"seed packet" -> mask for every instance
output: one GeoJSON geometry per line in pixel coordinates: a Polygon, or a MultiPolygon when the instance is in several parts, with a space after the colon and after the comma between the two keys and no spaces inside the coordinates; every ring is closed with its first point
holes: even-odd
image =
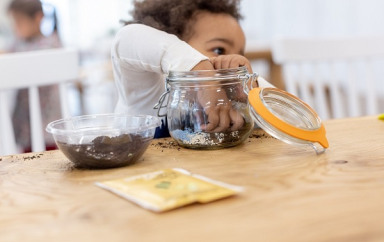
{"type": "Polygon", "coordinates": [[[194,203],[206,203],[223,198],[234,195],[243,190],[241,187],[231,185],[209,179],[200,175],[192,174],[185,170],[177,168],[167,169],[121,179],[102,182],[97,182],[96,185],[102,188],[112,192],[124,198],[133,202],[146,209],[157,212],[161,212],[173,209],[194,203]]]}

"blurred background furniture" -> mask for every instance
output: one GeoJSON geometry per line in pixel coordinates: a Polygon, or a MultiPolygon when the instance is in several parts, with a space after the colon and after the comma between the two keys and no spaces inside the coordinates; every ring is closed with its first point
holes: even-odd
{"type": "Polygon", "coordinates": [[[273,61],[272,54],[270,48],[257,48],[259,49],[252,48],[254,49],[250,49],[245,52],[245,57],[249,59],[255,72],[260,72],[259,67],[258,69],[259,66],[252,64],[256,61],[262,61],[267,67],[267,72],[266,70],[264,75],[264,73],[258,73],[261,74],[267,80],[277,88],[285,90],[285,84],[282,75],[282,70],[281,66],[273,61]]]}
{"type": "Polygon", "coordinates": [[[318,113],[322,119],[338,118],[377,114],[384,111],[383,99],[384,95],[382,80],[384,75],[382,67],[384,63],[384,36],[379,37],[361,37],[339,38],[286,38],[276,39],[272,46],[273,61],[283,66],[283,76],[287,91],[299,97],[314,108],[318,113]]]}
{"type": "Polygon", "coordinates": [[[31,131],[31,137],[32,151],[37,152],[45,150],[43,134],[45,127],[42,127],[42,122],[38,87],[50,84],[58,84],[60,92],[60,101],[62,116],[67,117],[70,115],[67,92],[66,82],[70,80],[74,80],[78,78],[78,54],[76,50],[63,48],[61,49],[55,49],[7,54],[0,55],[0,128],[0,155],[15,154],[17,151],[11,119],[11,112],[9,103],[10,95],[10,91],[22,88],[28,88],[29,92],[29,104],[31,131]]]}

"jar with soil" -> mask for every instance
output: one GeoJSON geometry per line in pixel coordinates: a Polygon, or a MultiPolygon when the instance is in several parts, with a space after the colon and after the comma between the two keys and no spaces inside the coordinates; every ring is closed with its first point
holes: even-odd
{"type": "Polygon", "coordinates": [[[248,74],[246,67],[239,67],[241,68],[218,70],[178,72],[170,72],[167,78],[166,85],[167,90],[160,99],[157,107],[159,112],[159,116],[163,116],[167,115],[168,126],[171,136],[182,146],[187,148],[202,149],[215,149],[235,146],[241,143],[248,138],[253,129],[254,125],[250,112],[247,95],[244,89],[245,82],[257,80],[257,74],[248,74]],[[162,108],[166,108],[166,114],[162,114],[162,108]]]}
{"type": "Polygon", "coordinates": [[[199,149],[215,149],[234,146],[238,145],[248,138],[254,127],[254,123],[272,136],[286,143],[313,148],[317,154],[323,153],[329,146],[324,125],[316,112],[312,108],[297,97],[287,92],[271,87],[259,87],[259,83],[267,82],[255,73],[250,75],[245,67],[231,69],[179,72],[169,72],[166,83],[166,92],[161,96],[157,106],[159,116],[167,116],[168,126],[171,136],[183,147],[199,149]]]}

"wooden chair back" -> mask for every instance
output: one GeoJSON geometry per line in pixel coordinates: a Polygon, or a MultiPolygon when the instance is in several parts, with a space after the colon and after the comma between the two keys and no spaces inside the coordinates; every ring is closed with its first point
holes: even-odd
{"type": "Polygon", "coordinates": [[[0,55],[0,151],[0,155],[17,154],[17,148],[14,135],[9,102],[9,91],[24,88],[28,88],[29,96],[29,110],[31,130],[31,136],[32,152],[45,151],[45,146],[43,133],[45,127],[42,127],[42,120],[38,87],[44,85],[55,84],[59,84],[61,112],[63,117],[70,116],[67,97],[66,82],[78,78],[78,71],[79,65],[78,58],[78,54],[76,50],[62,48],[60,49],[54,49],[5,54],[0,55]]]}
{"type": "Polygon", "coordinates": [[[275,62],[283,66],[283,75],[287,91],[301,98],[315,109],[322,119],[341,118],[376,114],[383,111],[383,94],[384,90],[380,90],[382,81],[383,71],[382,67],[384,63],[384,36],[382,37],[366,37],[315,39],[292,38],[278,39],[273,43],[272,50],[273,58],[275,62]]]}

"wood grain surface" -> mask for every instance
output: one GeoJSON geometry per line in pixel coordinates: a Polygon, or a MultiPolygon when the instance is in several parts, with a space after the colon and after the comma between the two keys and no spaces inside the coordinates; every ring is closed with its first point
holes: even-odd
{"type": "Polygon", "coordinates": [[[5,157],[0,157],[0,241],[198,241],[384,241],[384,122],[373,117],[326,121],[327,135],[331,146],[323,155],[316,155],[313,150],[289,145],[272,138],[259,130],[242,145],[228,149],[209,151],[187,150],[174,145],[171,139],[163,139],[154,141],[139,162],[129,167],[105,170],[75,170],[69,161],[58,151],[25,154],[5,157]],[[172,167],[179,167],[204,176],[244,187],[246,191],[237,196],[203,205],[197,204],[158,214],[143,209],[134,204],[95,186],[94,182],[120,178],[172,167]]]}

